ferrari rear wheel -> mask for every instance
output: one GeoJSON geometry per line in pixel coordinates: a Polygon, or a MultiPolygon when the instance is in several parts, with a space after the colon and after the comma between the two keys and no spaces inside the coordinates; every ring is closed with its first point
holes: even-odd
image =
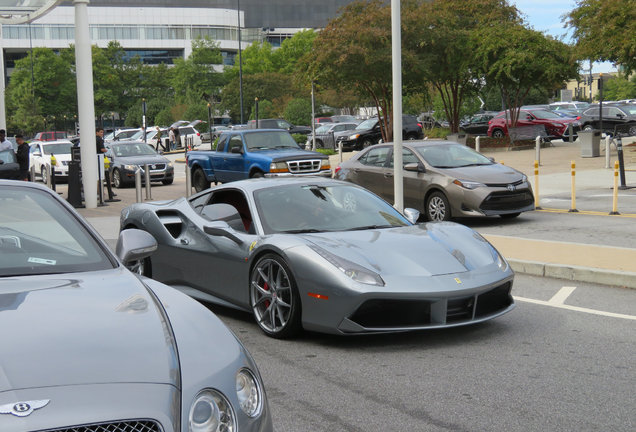
{"type": "Polygon", "coordinates": [[[267,254],[260,258],[252,269],[250,280],[250,302],[253,314],[257,323],[266,334],[275,338],[287,338],[296,334],[301,330],[300,317],[301,306],[295,281],[287,264],[280,256],[273,254],[267,254]]]}

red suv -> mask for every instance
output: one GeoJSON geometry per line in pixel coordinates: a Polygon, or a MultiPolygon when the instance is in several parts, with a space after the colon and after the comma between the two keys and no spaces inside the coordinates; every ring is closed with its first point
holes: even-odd
{"type": "MultiPolygon", "coordinates": [[[[580,130],[581,125],[577,118],[569,118],[560,116],[549,110],[541,109],[521,109],[520,112],[517,127],[544,125],[548,137],[558,139],[569,140],[569,136],[568,125],[572,123],[574,135],[580,130]]],[[[506,112],[500,112],[488,122],[489,126],[487,132],[488,136],[496,138],[501,138],[508,135],[508,125],[506,124],[506,112]]],[[[510,116],[509,111],[507,115],[510,116]]]]}
{"type": "Polygon", "coordinates": [[[33,139],[33,141],[54,141],[67,138],[67,133],[63,131],[48,131],[44,132],[38,132],[33,139]]]}

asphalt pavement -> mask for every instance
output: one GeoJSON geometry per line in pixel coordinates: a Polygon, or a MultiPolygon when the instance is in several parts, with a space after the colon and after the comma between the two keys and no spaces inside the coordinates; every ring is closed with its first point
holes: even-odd
{"type": "MultiPolygon", "coordinates": [[[[539,155],[539,212],[547,212],[564,215],[563,220],[574,215],[591,215],[604,217],[604,223],[611,225],[618,218],[633,218],[636,223],[636,137],[623,140],[624,149],[625,187],[617,190],[618,214],[612,215],[613,206],[614,162],[617,158],[616,147],[610,147],[610,169],[606,168],[605,147],[602,141],[600,157],[582,157],[579,142],[567,143],[556,141],[550,146],[542,148],[539,155]],[[576,168],[574,177],[570,166],[573,162],[576,168]],[[572,199],[573,177],[575,200],[572,199]]],[[[511,235],[483,234],[509,262],[515,271],[526,274],[623,287],[636,289],[636,248],[613,246],[609,244],[593,245],[575,242],[527,238],[511,235]]],[[[122,209],[136,200],[135,188],[116,189],[118,202],[110,202],[95,209],[78,209],[79,213],[87,219],[107,241],[112,247],[116,243],[119,227],[119,216],[122,209]]],[[[537,155],[535,149],[493,151],[486,148],[481,152],[499,162],[517,169],[527,174],[534,187],[535,183],[534,164],[537,155]]],[[[183,154],[170,154],[169,158],[175,161],[175,183],[169,186],[153,185],[151,192],[151,200],[168,200],[177,198],[185,195],[185,165],[178,162],[183,154]]],[[[334,168],[341,161],[338,154],[330,157],[334,168]]],[[[63,184],[56,188],[66,198],[67,186],[63,184]]],[[[351,157],[352,153],[343,153],[343,159],[351,157]]],[[[143,193],[144,200],[146,196],[144,188],[143,193]]]]}

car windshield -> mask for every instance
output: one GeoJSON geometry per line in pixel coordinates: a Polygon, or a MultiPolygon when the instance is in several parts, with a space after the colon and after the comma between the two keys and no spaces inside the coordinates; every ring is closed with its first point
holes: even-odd
{"type": "Polygon", "coordinates": [[[417,152],[421,155],[428,164],[437,168],[454,168],[470,166],[489,165],[494,164],[491,160],[479,153],[465,146],[458,144],[445,144],[443,145],[436,145],[416,147],[417,152]]]}
{"type": "Polygon", "coordinates": [[[0,276],[10,276],[67,273],[110,269],[115,267],[116,263],[110,260],[105,252],[78,220],[52,196],[47,192],[35,189],[11,186],[3,186],[0,190],[0,261],[0,276]]]}
{"type": "Polygon", "coordinates": [[[409,225],[408,221],[390,205],[366,190],[358,187],[346,185],[320,185],[295,184],[287,186],[267,188],[255,192],[254,196],[265,234],[280,233],[304,233],[334,231],[341,231],[396,227],[409,225]]]}
{"type": "Polygon", "coordinates": [[[332,126],[331,122],[330,124],[322,125],[316,129],[316,134],[324,134],[328,132],[332,126]]]}
{"type": "Polygon", "coordinates": [[[375,126],[378,121],[377,118],[371,118],[364,121],[358,125],[355,129],[358,130],[364,130],[371,129],[375,126]]]}
{"type": "Polygon", "coordinates": [[[559,115],[551,111],[543,110],[534,110],[530,112],[537,118],[540,119],[557,119],[561,118],[559,115]]]}
{"type": "Polygon", "coordinates": [[[6,151],[0,151],[0,160],[4,163],[16,163],[17,161],[16,156],[14,152],[9,150],[4,150],[6,151]]]}
{"type": "Polygon", "coordinates": [[[299,149],[300,147],[289,133],[285,131],[259,131],[257,132],[245,133],[244,137],[248,150],[252,151],[288,148],[299,149]]]}
{"type": "Polygon", "coordinates": [[[110,148],[115,156],[123,157],[132,156],[157,155],[155,150],[147,144],[143,143],[138,143],[136,144],[122,144],[114,145],[110,148]]]}
{"type": "MultiPolygon", "coordinates": [[[[141,130],[136,133],[130,137],[132,141],[143,141],[143,130],[141,130]]],[[[153,139],[156,134],[157,130],[152,130],[147,132],[146,133],[146,139],[148,140],[153,139]]]]}
{"type": "Polygon", "coordinates": [[[71,154],[72,143],[68,142],[69,143],[63,143],[47,144],[42,146],[45,154],[49,155],[52,154],[58,155],[61,154],[71,154]]]}

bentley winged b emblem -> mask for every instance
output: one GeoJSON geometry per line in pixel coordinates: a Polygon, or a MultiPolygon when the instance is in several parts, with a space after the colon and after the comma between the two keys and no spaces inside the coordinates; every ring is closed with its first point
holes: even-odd
{"type": "Polygon", "coordinates": [[[32,401],[23,401],[10,404],[0,405],[0,414],[11,414],[20,417],[24,417],[30,415],[34,410],[39,409],[47,405],[51,400],[34,400],[32,401]]]}

